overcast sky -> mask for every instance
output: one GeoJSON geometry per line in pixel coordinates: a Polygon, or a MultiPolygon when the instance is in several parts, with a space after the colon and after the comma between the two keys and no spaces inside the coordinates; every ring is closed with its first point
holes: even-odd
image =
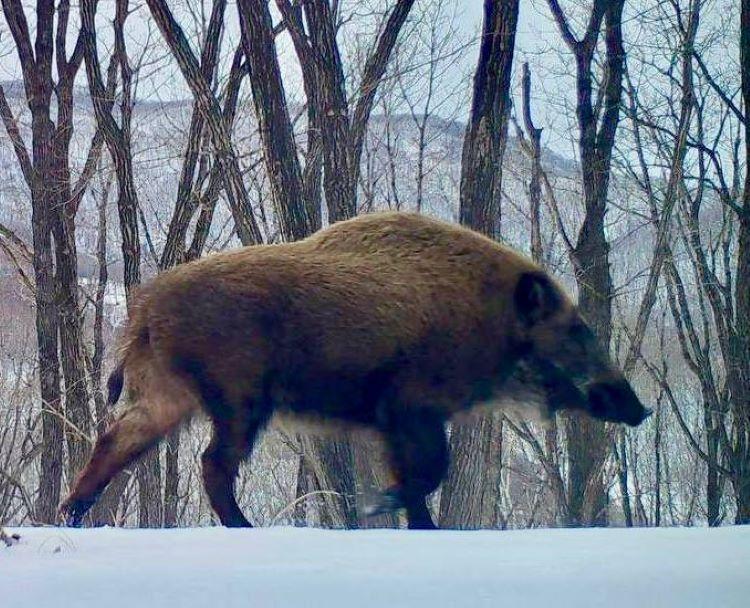
{"type": "MultiPolygon", "coordinates": [[[[520,65],[528,60],[532,69],[532,105],[537,126],[544,127],[543,144],[554,146],[560,154],[573,158],[575,154],[574,80],[570,72],[570,53],[563,43],[549,12],[546,0],[521,0],[514,66],[513,95],[518,97],[520,65]]],[[[455,24],[462,36],[475,42],[458,60],[450,63],[441,76],[441,86],[447,91],[452,91],[456,82],[472,72],[476,63],[483,8],[483,0],[456,0],[454,5],[447,0],[447,6],[455,9],[455,24]]],[[[154,51],[144,65],[138,93],[140,98],[155,100],[170,100],[189,97],[190,93],[173,61],[163,46],[150,44],[154,51]]],[[[151,21],[145,3],[131,0],[131,5],[140,7],[130,17],[126,27],[129,51],[135,56],[149,36],[161,42],[160,34],[151,21]]],[[[626,3],[624,27],[627,48],[629,44],[648,45],[649,41],[640,21],[632,18],[654,10],[656,3],[633,0],[626,3]]],[[[285,34],[279,38],[279,51],[288,97],[292,101],[302,100],[296,56],[285,34]]],[[[0,81],[21,78],[17,57],[4,19],[0,19],[0,81]]],[[[727,19],[730,27],[739,19],[731,14],[739,4],[736,0],[708,0],[702,12],[702,21],[727,19]]],[[[111,29],[107,20],[113,13],[114,0],[100,0],[97,35],[102,41],[102,53],[111,38],[111,29]]],[[[579,3],[568,0],[562,3],[576,33],[581,33],[583,19],[590,8],[590,2],[579,3]]],[[[189,35],[191,21],[188,8],[199,4],[193,0],[170,0],[170,6],[189,35]]],[[[237,37],[238,28],[234,2],[230,2],[226,17],[227,35],[233,42],[225,44],[225,55],[229,58],[237,37]]],[[[469,90],[456,101],[458,111],[450,113],[461,119],[467,119],[470,103],[469,90]]],[[[392,4],[392,0],[342,0],[351,7],[392,4]]],[[[738,65],[730,56],[731,62],[717,57],[716,67],[738,65]]],[[[413,12],[428,5],[432,0],[417,0],[413,12]]],[[[25,3],[31,28],[35,17],[29,3],[25,3]]],[[[71,48],[78,27],[69,27],[71,48]]],[[[727,40],[733,40],[734,34],[730,28],[724,35],[727,40]]],[[[79,72],[80,83],[85,86],[85,70],[79,72]]],[[[211,6],[210,0],[205,0],[206,20],[211,6]]],[[[77,22],[76,3],[73,16],[77,22]]]]}

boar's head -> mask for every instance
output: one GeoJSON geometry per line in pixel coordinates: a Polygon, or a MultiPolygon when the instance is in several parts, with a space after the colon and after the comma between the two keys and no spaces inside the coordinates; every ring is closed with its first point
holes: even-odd
{"type": "Polygon", "coordinates": [[[582,318],[580,313],[558,286],[543,271],[521,273],[514,294],[514,304],[519,326],[519,337],[521,354],[520,365],[527,375],[542,386],[550,413],[560,409],[580,409],[600,420],[637,426],[653,412],[645,408],[619,369],[614,365],[594,334],[582,318]]]}

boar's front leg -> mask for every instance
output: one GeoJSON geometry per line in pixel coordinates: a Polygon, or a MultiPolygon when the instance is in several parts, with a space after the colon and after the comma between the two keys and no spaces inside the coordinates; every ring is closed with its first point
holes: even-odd
{"type": "Polygon", "coordinates": [[[443,418],[432,410],[419,406],[413,406],[390,413],[382,430],[389,450],[390,460],[397,482],[396,486],[386,491],[370,512],[374,514],[405,508],[407,512],[408,524],[409,529],[436,529],[426,504],[426,497],[437,489],[447,470],[449,458],[443,418]]]}

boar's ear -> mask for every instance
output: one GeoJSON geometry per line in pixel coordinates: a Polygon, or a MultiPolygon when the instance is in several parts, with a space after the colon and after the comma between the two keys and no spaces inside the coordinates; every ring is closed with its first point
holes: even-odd
{"type": "Polygon", "coordinates": [[[550,317],[561,307],[562,299],[556,286],[543,272],[526,272],[520,277],[515,290],[514,299],[517,314],[524,325],[530,327],[550,317]]]}

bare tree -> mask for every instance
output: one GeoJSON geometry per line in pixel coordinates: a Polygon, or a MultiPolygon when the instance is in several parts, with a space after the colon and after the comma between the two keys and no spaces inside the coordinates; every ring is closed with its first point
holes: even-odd
{"type": "MultiPolygon", "coordinates": [[[[562,37],[575,59],[577,100],[576,105],[579,133],[578,141],[585,207],[584,219],[574,248],[571,253],[579,290],[579,305],[582,313],[603,345],[609,346],[611,337],[611,303],[613,292],[609,263],[609,247],[604,228],[612,153],[619,119],[624,59],[622,35],[622,20],[623,0],[594,0],[583,37],[576,38],[558,0],[547,0],[562,37]],[[602,84],[594,101],[594,57],[599,37],[603,30],[605,51],[602,84]]],[[[580,524],[601,524],[606,522],[606,493],[602,477],[603,466],[608,455],[609,440],[603,424],[576,414],[566,415],[565,426],[568,449],[568,503],[572,520],[580,524]]]]}
{"type": "Polygon", "coordinates": [[[300,62],[307,95],[307,103],[315,105],[314,117],[315,125],[320,131],[324,170],[323,183],[329,221],[334,222],[357,215],[356,199],[361,157],[368,123],[378,89],[401,30],[415,0],[397,0],[384,22],[366,58],[356,100],[347,99],[344,70],[337,40],[336,3],[320,0],[303,3],[301,9],[292,5],[288,0],[278,0],[277,4],[292,38],[300,62]]]}
{"type": "MultiPolygon", "coordinates": [[[[132,72],[125,43],[124,26],[129,13],[129,0],[117,0],[113,22],[114,38],[114,48],[110,68],[109,81],[114,84],[115,75],[119,74],[121,89],[119,109],[120,125],[113,115],[114,90],[105,86],[98,54],[95,24],[96,0],[84,0],[81,4],[81,20],[84,55],[89,88],[98,128],[103,135],[115,168],[118,188],[117,207],[118,211],[124,269],[123,275],[128,307],[132,302],[133,291],[141,282],[141,249],[139,233],[139,204],[134,181],[131,127],[133,106],[132,91],[132,72]]],[[[163,518],[163,504],[161,498],[161,471],[158,449],[153,449],[139,464],[137,476],[140,490],[139,513],[139,526],[144,527],[161,526],[163,518]]]]}
{"type": "MultiPolygon", "coordinates": [[[[645,361],[645,366],[675,418],[677,426],[705,467],[705,514],[709,525],[719,525],[725,516],[723,499],[725,480],[731,482],[735,496],[737,521],[742,521],[747,467],[746,397],[746,355],[742,352],[743,338],[736,332],[743,326],[742,303],[746,290],[741,287],[743,190],[740,181],[742,160],[739,146],[746,118],[723,87],[712,75],[704,59],[711,47],[707,41],[705,50],[695,43],[702,2],[693,2],[688,11],[676,6],[668,17],[668,27],[678,38],[679,63],[668,56],[665,87],[680,83],[681,101],[678,110],[673,102],[651,109],[628,78],[629,109],[638,170],[629,170],[646,194],[653,224],[657,227],[654,255],[626,365],[633,360],[643,338],[644,310],[656,298],[654,277],[661,254],[669,309],[674,323],[676,339],[690,375],[696,379],[701,423],[692,429],[687,412],[685,378],[672,378],[666,365],[645,361]],[[646,159],[654,157],[671,168],[666,185],[661,187],[646,159]],[[719,223],[715,234],[713,223],[719,223]]],[[[654,60],[650,54],[641,62],[649,66],[654,60]]],[[[656,454],[661,477],[661,454],[656,454]]]]}
{"type": "Polygon", "coordinates": [[[258,121],[263,145],[266,167],[270,180],[276,211],[284,240],[291,241],[303,238],[312,232],[314,226],[307,216],[308,207],[305,203],[303,194],[302,173],[295,147],[292,128],[282,82],[268,2],[261,0],[241,0],[238,4],[243,47],[249,65],[255,111],[258,121]]]}
{"type": "Polygon", "coordinates": [[[400,207],[399,198],[395,184],[395,147],[392,141],[397,138],[401,120],[392,125],[394,109],[405,105],[416,133],[411,139],[417,150],[416,167],[412,173],[415,186],[413,208],[419,213],[425,211],[434,211],[434,207],[426,210],[427,197],[425,190],[428,178],[441,163],[442,159],[433,148],[439,148],[439,141],[445,134],[445,129],[440,128],[444,120],[446,125],[456,118],[466,79],[457,77],[455,84],[444,82],[443,77],[460,58],[468,45],[457,26],[455,8],[444,0],[419,3],[410,20],[409,28],[394,52],[394,58],[386,78],[396,79],[398,89],[381,94],[385,126],[385,143],[388,156],[388,172],[391,177],[391,191],[396,207],[400,207]]]}
{"type": "MultiPolygon", "coordinates": [[[[519,4],[517,0],[486,0],[480,54],[475,74],[471,114],[464,141],[460,199],[460,215],[462,223],[491,237],[499,237],[501,166],[506,143],[508,118],[510,110],[510,82],[519,4]]],[[[453,423],[450,437],[451,463],[441,491],[440,524],[445,527],[472,527],[491,526],[495,520],[494,504],[496,500],[493,489],[500,460],[499,448],[501,435],[497,415],[485,415],[467,424],[453,423]]]]}
{"type": "Polygon", "coordinates": [[[72,134],[74,80],[83,59],[83,48],[80,33],[71,54],[66,48],[70,6],[67,0],[60,1],[56,11],[54,2],[46,0],[36,4],[36,36],[33,46],[24,8],[18,0],[4,0],[2,6],[20,61],[31,120],[32,155],[28,153],[15,118],[2,93],[0,93],[0,112],[31,194],[32,210],[33,257],[40,384],[43,415],[43,426],[40,491],[36,503],[36,519],[41,522],[53,522],[60,493],[63,463],[62,444],[65,436],[69,454],[68,473],[69,478],[82,466],[87,454],[91,419],[88,407],[88,390],[78,295],[77,250],[75,235],[75,216],[101,150],[101,136],[94,137],[83,171],[76,182],[72,184],[69,153],[72,134]],[[65,409],[63,413],[59,384],[59,372],[61,363],[65,387],[65,409]],[[53,120],[52,92],[56,95],[57,120],[53,120]],[[53,81],[53,62],[57,80],[53,81]]]}

